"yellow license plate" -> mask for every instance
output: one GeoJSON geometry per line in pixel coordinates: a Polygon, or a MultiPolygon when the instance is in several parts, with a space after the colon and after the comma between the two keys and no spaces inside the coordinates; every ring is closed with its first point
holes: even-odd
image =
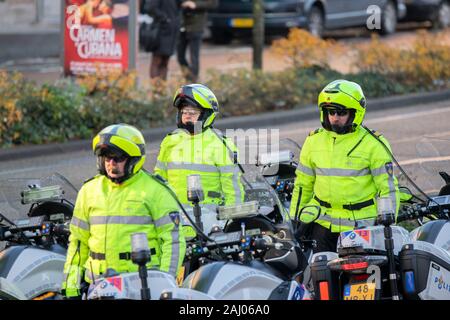
{"type": "Polygon", "coordinates": [[[344,290],[344,300],[374,300],[375,298],[376,283],[360,283],[358,284],[354,284],[350,285],[350,284],[345,285],[344,290]]]}
{"type": "Polygon", "coordinates": [[[254,24],[254,20],[251,18],[238,18],[234,19],[231,19],[231,26],[235,28],[252,28],[254,24]]]}

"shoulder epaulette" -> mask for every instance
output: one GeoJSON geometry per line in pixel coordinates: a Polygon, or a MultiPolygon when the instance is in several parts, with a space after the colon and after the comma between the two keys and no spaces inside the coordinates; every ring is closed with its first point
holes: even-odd
{"type": "Polygon", "coordinates": [[[100,175],[96,175],[84,181],[83,184],[85,184],[98,177],[100,175]]]}
{"type": "Polygon", "coordinates": [[[378,137],[382,136],[382,133],[379,132],[375,130],[371,130],[374,135],[378,137]]]}
{"type": "Polygon", "coordinates": [[[166,137],[169,136],[180,133],[181,132],[186,131],[186,130],[179,128],[177,128],[172,131],[166,134],[166,137]]]}
{"type": "Polygon", "coordinates": [[[140,170],[146,174],[146,175],[150,176],[150,177],[155,179],[159,181],[157,182],[163,182],[161,183],[167,184],[167,180],[163,178],[163,177],[158,174],[152,173],[148,171],[144,168],[140,170]]]}
{"type": "Polygon", "coordinates": [[[165,137],[173,135],[178,133],[180,131],[175,131],[177,130],[171,132],[165,135],[167,136],[165,137]]]}
{"type": "Polygon", "coordinates": [[[167,184],[167,180],[163,178],[163,177],[158,174],[152,174],[153,177],[159,181],[165,184],[167,184]]]}
{"type": "Polygon", "coordinates": [[[321,130],[321,128],[317,128],[319,129],[314,130],[309,133],[309,137],[310,136],[314,135],[320,132],[321,130]]]}
{"type": "Polygon", "coordinates": [[[374,135],[379,138],[381,135],[382,137],[382,133],[380,133],[380,132],[376,130],[370,129],[366,127],[366,129],[371,131],[373,135],[374,135]]]}

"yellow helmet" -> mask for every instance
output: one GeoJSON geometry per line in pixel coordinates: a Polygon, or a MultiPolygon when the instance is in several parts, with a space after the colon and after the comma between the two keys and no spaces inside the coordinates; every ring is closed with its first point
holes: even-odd
{"type": "Polygon", "coordinates": [[[327,130],[331,130],[331,129],[326,110],[329,109],[345,109],[354,110],[351,115],[347,124],[349,132],[355,130],[363,121],[366,109],[366,100],[363,92],[361,88],[357,83],[345,80],[335,80],[327,85],[320,93],[318,99],[318,106],[319,108],[322,126],[327,130]]]}
{"type": "Polygon", "coordinates": [[[106,171],[104,165],[104,161],[103,157],[106,153],[111,152],[124,155],[129,158],[125,167],[125,176],[120,180],[124,181],[136,173],[142,168],[146,158],[145,147],[145,141],[141,132],[133,126],[126,124],[113,124],[101,130],[99,134],[94,137],[92,144],[93,150],[97,157],[97,166],[100,174],[106,175],[106,171]]]}
{"type": "MultiPolygon", "coordinates": [[[[218,100],[212,91],[207,87],[201,84],[188,84],[190,85],[185,85],[179,88],[176,92],[173,99],[173,106],[179,109],[185,103],[195,106],[202,109],[202,113],[199,118],[199,121],[202,121],[202,125],[203,129],[210,127],[213,123],[216,117],[219,112],[219,105],[218,100]]],[[[177,124],[180,128],[181,120],[180,112],[178,112],[177,120],[177,124]]]]}

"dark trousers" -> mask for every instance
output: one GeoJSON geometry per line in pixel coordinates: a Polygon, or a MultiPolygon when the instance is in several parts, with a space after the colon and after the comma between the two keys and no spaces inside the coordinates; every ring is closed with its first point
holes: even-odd
{"type": "Polygon", "coordinates": [[[337,241],[340,233],[334,233],[330,231],[330,229],[324,227],[316,223],[313,223],[311,234],[311,239],[317,241],[317,247],[313,249],[313,253],[328,251],[337,252],[337,241]]]}
{"type": "Polygon", "coordinates": [[[181,32],[178,40],[177,53],[178,61],[187,80],[192,82],[196,82],[198,78],[199,73],[200,57],[200,49],[202,41],[202,32],[181,32]],[[189,46],[190,64],[188,61],[186,55],[189,46]]]}
{"type": "Polygon", "coordinates": [[[168,67],[170,56],[160,55],[153,53],[150,66],[150,78],[156,78],[158,77],[164,80],[166,80],[167,79],[168,67]]]}

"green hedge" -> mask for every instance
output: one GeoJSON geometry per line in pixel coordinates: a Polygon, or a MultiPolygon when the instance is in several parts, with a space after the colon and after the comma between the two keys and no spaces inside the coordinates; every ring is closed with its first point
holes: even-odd
{"type": "Polygon", "coordinates": [[[327,68],[318,66],[313,66],[308,68],[298,69],[292,68],[280,72],[266,73],[242,69],[230,74],[226,74],[214,72],[210,74],[210,80],[206,83],[216,94],[221,104],[222,115],[227,116],[253,114],[264,112],[290,109],[316,103],[318,94],[328,82],[338,79],[345,79],[357,82],[361,85],[367,97],[372,98],[415,92],[417,86],[406,85],[396,82],[386,75],[365,72],[358,74],[343,74],[327,68]]]}
{"type": "Polygon", "coordinates": [[[133,86],[122,88],[110,83],[101,89],[88,90],[84,85],[71,80],[64,80],[52,85],[46,84],[40,87],[28,81],[19,74],[10,74],[0,71],[0,119],[4,119],[0,123],[0,147],[7,147],[12,145],[33,144],[39,144],[53,142],[62,142],[70,140],[90,138],[108,124],[121,122],[133,124],[142,129],[146,129],[164,124],[164,108],[170,102],[166,97],[149,99],[145,91],[137,89],[133,86]]]}
{"type": "MultiPolygon", "coordinates": [[[[157,92],[148,88],[138,88],[133,85],[119,85],[117,80],[113,82],[91,87],[69,80],[60,81],[52,85],[48,84],[40,87],[26,80],[21,76],[0,71],[0,114],[1,124],[0,145],[5,148],[12,145],[35,144],[90,138],[102,128],[112,123],[125,122],[136,126],[142,130],[174,122],[175,109],[170,108],[172,95],[178,84],[168,84],[157,92]]],[[[211,72],[206,83],[216,94],[220,102],[220,109],[223,117],[252,114],[280,110],[286,110],[316,103],[318,93],[328,83],[336,79],[343,78],[360,83],[368,98],[382,97],[413,92],[421,89],[416,85],[404,84],[394,80],[389,76],[371,72],[364,72],[357,74],[342,74],[325,67],[313,66],[308,68],[298,69],[292,68],[279,72],[264,73],[260,71],[240,70],[227,74],[211,72]]]]}

